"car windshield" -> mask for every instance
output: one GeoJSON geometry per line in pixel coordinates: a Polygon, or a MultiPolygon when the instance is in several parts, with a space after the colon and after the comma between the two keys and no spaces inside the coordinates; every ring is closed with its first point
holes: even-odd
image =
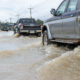
{"type": "Polygon", "coordinates": [[[33,19],[23,19],[18,22],[20,23],[35,23],[35,20],[33,19]]]}

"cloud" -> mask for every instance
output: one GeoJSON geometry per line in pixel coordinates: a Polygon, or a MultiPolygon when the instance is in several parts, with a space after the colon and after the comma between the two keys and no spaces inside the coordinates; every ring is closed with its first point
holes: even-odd
{"type": "Polygon", "coordinates": [[[45,20],[47,16],[51,16],[50,13],[50,9],[53,8],[57,8],[57,7],[60,3],[62,0],[0,0],[0,20],[5,21],[5,20],[9,20],[10,17],[14,19],[12,20],[16,20],[18,18],[15,16],[19,14],[21,18],[22,17],[29,17],[29,12],[28,8],[31,7],[33,8],[32,13],[33,11],[33,17],[36,18],[44,19],[45,17],[45,20]]]}

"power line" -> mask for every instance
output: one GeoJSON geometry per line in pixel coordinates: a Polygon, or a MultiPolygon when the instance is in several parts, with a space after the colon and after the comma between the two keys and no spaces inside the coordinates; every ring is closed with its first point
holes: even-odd
{"type": "Polygon", "coordinates": [[[18,20],[20,18],[20,14],[18,14],[16,16],[18,20]]]}

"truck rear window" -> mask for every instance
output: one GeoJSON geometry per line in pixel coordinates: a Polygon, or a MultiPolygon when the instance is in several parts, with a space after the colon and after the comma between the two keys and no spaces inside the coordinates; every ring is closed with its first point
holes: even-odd
{"type": "Polygon", "coordinates": [[[20,20],[19,23],[35,23],[35,20],[29,19],[22,19],[24,20],[20,20]]]}

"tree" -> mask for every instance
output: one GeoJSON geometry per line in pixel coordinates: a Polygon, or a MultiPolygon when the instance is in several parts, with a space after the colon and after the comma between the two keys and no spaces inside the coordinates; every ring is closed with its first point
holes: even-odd
{"type": "Polygon", "coordinates": [[[43,24],[43,21],[39,19],[38,19],[35,21],[41,24],[43,24]]]}

